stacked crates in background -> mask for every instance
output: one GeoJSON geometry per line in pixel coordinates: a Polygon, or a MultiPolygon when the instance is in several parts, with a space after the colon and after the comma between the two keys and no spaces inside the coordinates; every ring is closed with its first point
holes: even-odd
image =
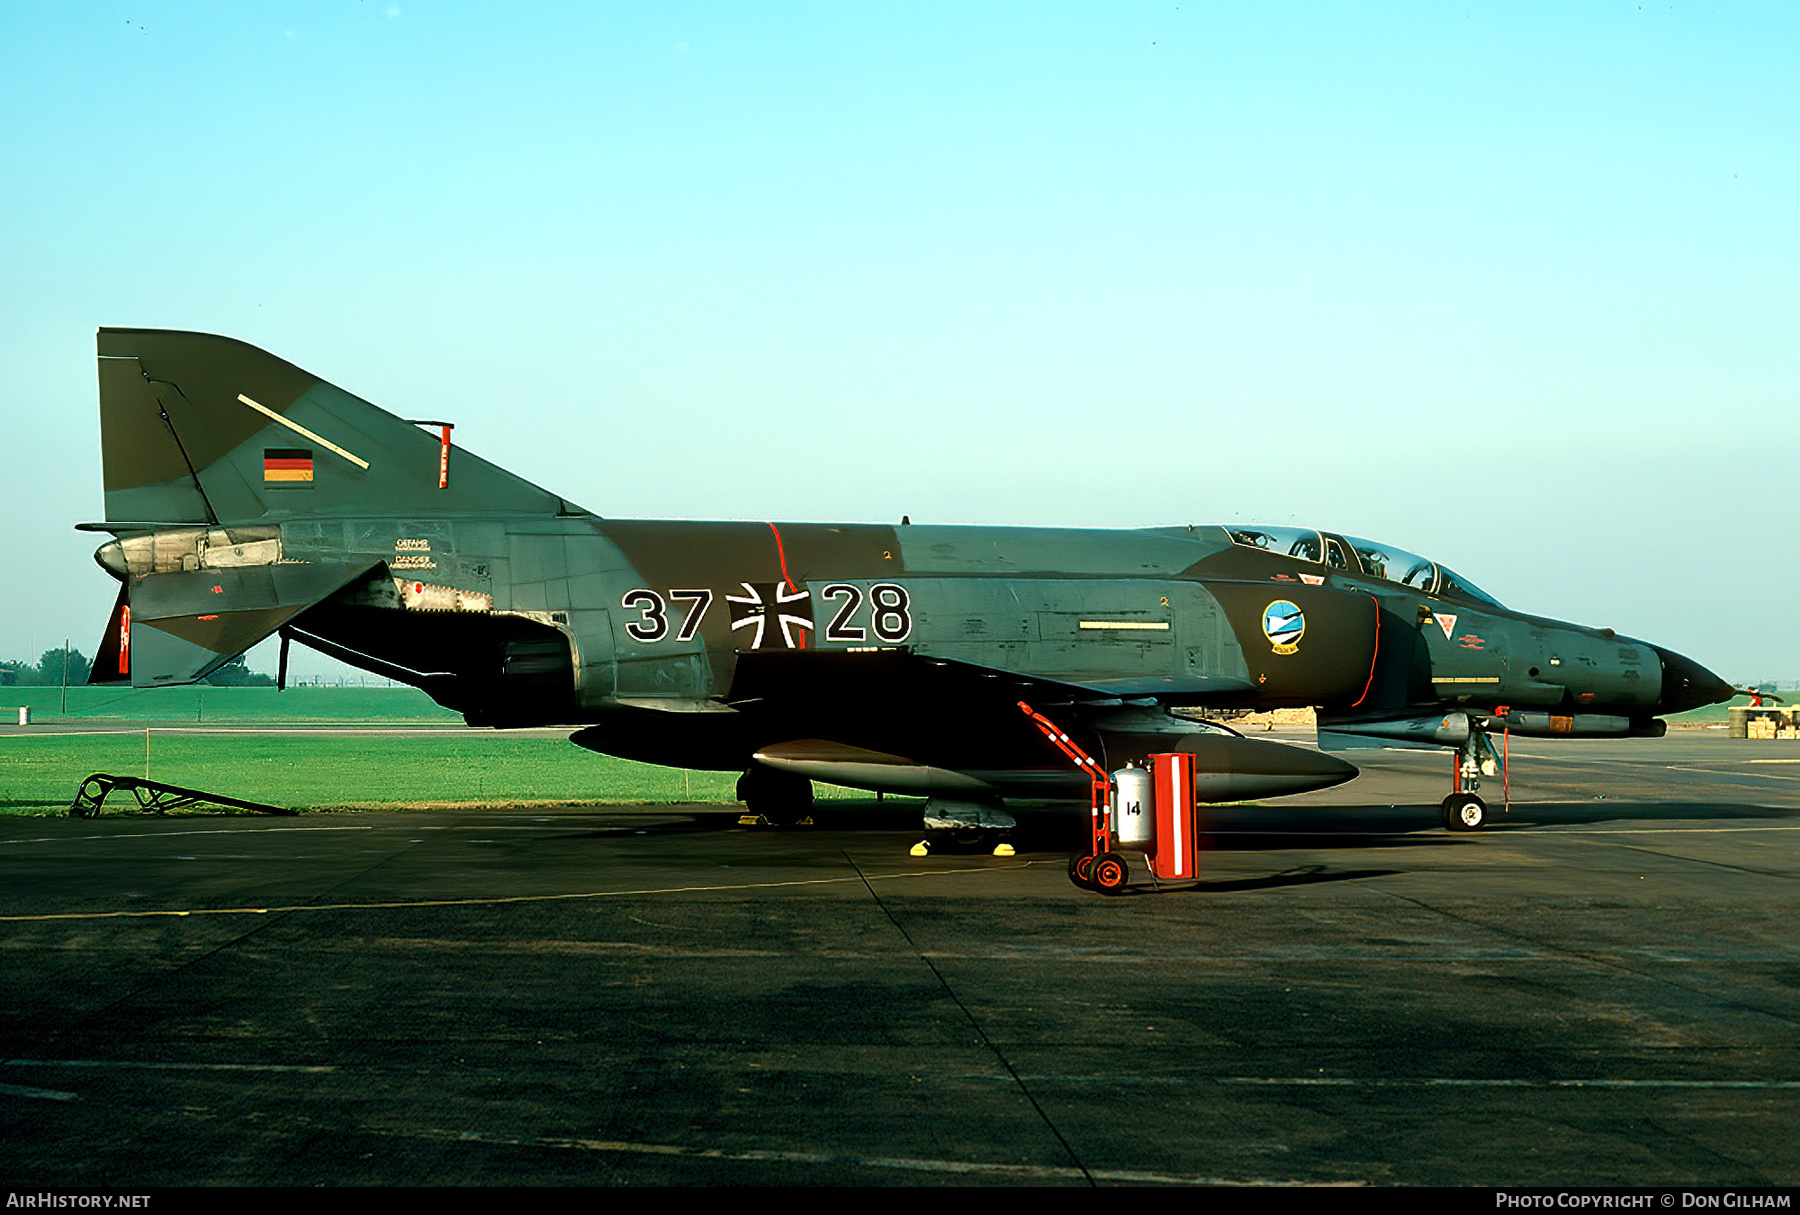
{"type": "Polygon", "coordinates": [[[1729,709],[1729,721],[1728,736],[1755,739],[1800,739],[1800,709],[1771,705],[1757,707],[1734,706],[1729,709]]]}

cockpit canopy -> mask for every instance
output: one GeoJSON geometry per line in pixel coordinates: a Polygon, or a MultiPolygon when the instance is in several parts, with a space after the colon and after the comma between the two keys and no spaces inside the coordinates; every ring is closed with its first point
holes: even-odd
{"type": "Polygon", "coordinates": [[[1426,595],[1460,597],[1500,608],[1498,601],[1455,572],[1423,557],[1394,546],[1355,537],[1337,535],[1304,528],[1270,525],[1228,526],[1226,530],[1235,544],[1325,566],[1328,571],[1371,577],[1413,588],[1426,595]]]}

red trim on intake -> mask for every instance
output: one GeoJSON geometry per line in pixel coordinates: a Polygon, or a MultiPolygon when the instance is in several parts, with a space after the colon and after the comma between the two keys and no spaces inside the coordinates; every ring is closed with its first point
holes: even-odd
{"type": "Polygon", "coordinates": [[[1379,653],[1380,613],[1380,600],[1370,596],[1376,607],[1374,649],[1372,655],[1370,673],[1362,693],[1356,701],[1349,707],[1354,708],[1362,704],[1371,690],[1379,653]]]}

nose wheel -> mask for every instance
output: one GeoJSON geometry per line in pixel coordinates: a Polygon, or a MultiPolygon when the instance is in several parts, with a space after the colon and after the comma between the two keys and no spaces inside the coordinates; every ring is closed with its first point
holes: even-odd
{"type": "Polygon", "coordinates": [[[1477,796],[1467,793],[1457,793],[1445,798],[1441,804],[1440,815],[1443,826],[1451,831],[1479,831],[1486,826],[1488,815],[1486,804],[1477,796]]]}

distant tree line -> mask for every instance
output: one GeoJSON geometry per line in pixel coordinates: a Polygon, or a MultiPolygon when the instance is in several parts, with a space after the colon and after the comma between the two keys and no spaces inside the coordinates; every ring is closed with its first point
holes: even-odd
{"type": "MultiPolygon", "coordinates": [[[[58,647],[44,652],[36,664],[11,660],[0,660],[0,686],[43,686],[82,685],[87,682],[91,668],[91,661],[78,650],[58,647]]],[[[271,676],[250,671],[243,656],[238,655],[206,678],[206,683],[218,686],[273,686],[275,681],[271,676]]]]}

